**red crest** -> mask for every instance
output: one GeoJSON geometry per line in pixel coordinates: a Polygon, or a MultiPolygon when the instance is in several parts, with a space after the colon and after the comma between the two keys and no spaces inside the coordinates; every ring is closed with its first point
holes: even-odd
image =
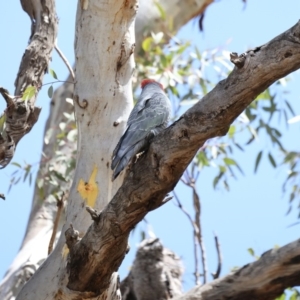
{"type": "Polygon", "coordinates": [[[158,82],[152,79],[144,79],[143,81],[142,79],[141,86],[142,90],[147,84],[151,83],[155,83],[159,85],[162,90],[164,90],[163,85],[158,82]]]}

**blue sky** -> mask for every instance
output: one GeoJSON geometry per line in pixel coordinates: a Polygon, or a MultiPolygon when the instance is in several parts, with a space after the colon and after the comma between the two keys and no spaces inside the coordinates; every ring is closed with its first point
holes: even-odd
{"type": "MultiPolygon", "coordinates": [[[[228,273],[233,266],[241,266],[253,260],[247,251],[250,246],[259,255],[276,245],[283,245],[299,238],[299,226],[287,227],[297,220],[298,211],[294,210],[289,215],[285,216],[288,206],[288,195],[283,194],[281,187],[286,174],[284,168],[274,169],[267,160],[263,160],[257,174],[253,173],[255,159],[258,151],[265,147],[271,147],[263,137],[242,152],[235,152],[235,157],[246,174],[230,181],[230,192],[221,189],[213,190],[212,181],[216,173],[215,169],[204,170],[200,175],[197,187],[201,198],[202,208],[202,223],[204,240],[206,247],[208,264],[210,272],[214,272],[217,264],[213,235],[214,231],[218,234],[223,257],[222,275],[228,273]]],[[[198,45],[201,50],[209,49],[226,44],[226,50],[241,53],[249,48],[261,45],[294,25],[299,19],[300,4],[299,0],[267,0],[263,1],[248,0],[246,7],[241,0],[218,1],[207,8],[204,23],[204,33],[200,33],[196,21],[192,21],[179,31],[179,35],[198,45]]],[[[11,173],[16,169],[12,165],[0,171],[0,191],[6,194],[7,199],[0,202],[0,238],[3,242],[0,251],[0,277],[2,277],[18,250],[24,234],[31,205],[33,190],[27,183],[20,183],[7,193],[11,173]]],[[[3,14],[0,23],[0,34],[2,41],[6,41],[0,49],[0,85],[6,88],[13,94],[13,85],[22,55],[27,44],[30,28],[29,18],[23,11],[18,1],[5,1],[2,5],[3,14]]],[[[147,220],[156,236],[162,239],[163,243],[182,257],[185,269],[184,286],[186,290],[193,286],[193,259],[192,230],[186,218],[171,201],[163,207],[148,214],[147,220]]],[[[25,161],[32,164],[37,164],[39,160],[45,123],[49,112],[50,101],[45,87],[38,96],[38,105],[43,107],[40,119],[31,132],[22,140],[18,146],[14,161],[21,163],[25,161]]],[[[74,1],[58,1],[57,8],[60,24],[58,44],[70,61],[74,61],[73,43],[76,5],[74,1]]],[[[286,89],[290,92],[287,96],[297,114],[300,114],[300,72],[290,75],[290,81],[286,89]]],[[[299,138],[300,122],[287,127],[281,124],[280,129],[284,134],[284,143],[288,149],[299,150],[300,142],[299,138]]],[[[127,274],[133,259],[141,230],[146,230],[150,227],[143,222],[130,237],[131,250],[120,268],[121,278],[127,274]]],[[[68,71],[55,52],[51,66],[62,80],[66,78],[68,71]]],[[[191,192],[180,186],[177,191],[187,209],[192,210],[191,192]]],[[[53,81],[48,74],[43,82],[53,81]]],[[[0,111],[4,109],[4,101],[0,101],[0,111]]]]}

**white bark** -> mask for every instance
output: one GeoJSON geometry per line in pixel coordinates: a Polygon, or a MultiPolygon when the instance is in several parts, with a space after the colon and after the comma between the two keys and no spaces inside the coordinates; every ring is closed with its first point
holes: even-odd
{"type": "MultiPolygon", "coordinates": [[[[41,200],[36,189],[33,203],[32,210],[25,237],[20,250],[14,261],[0,284],[0,299],[9,299],[16,296],[23,285],[36,270],[47,254],[47,250],[57,209],[55,200],[49,196],[41,200]]],[[[190,0],[186,2],[170,0],[160,0],[161,5],[167,13],[168,17],[173,19],[174,28],[175,32],[194,16],[201,13],[213,0],[190,0]]],[[[153,1],[141,0],[136,25],[136,38],[137,40],[136,49],[140,49],[141,43],[143,39],[145,30],[157,32],[167,30],[162,22],[160,22],[160,15],[158,10],[153,1]]],[[[67,111],[71,112],[72,108],[65,101],[65,97],[72,97],[72,84],[65,84],[58,90],[54,96],[54,105],[51,106],[51,112],[45,132],[54,124],[58,124],[63,120],[62,112],[67,111]]],[[[44,146],[43,152],[49,157],[55,160],[54,147],[56,133],[54,132],[49,144],[44,146]]],[[[102,199],[102,191],[100,196],[103,201],[103,203],[109,199],[109,192],[113,186],[109,188],[105,188],[103,195],[107,195],[102,199]]],[[[49,195],[52,189],[48,186],[45,186],[45,194],[49,195]]],[[[120,126],[113,129],[119,132],[123,131],[120,126]]],[[[96,37],[100,41],[103,37],[96,37]]],[[[115,141],[119,138],[115,135],[115,141]]],[[[106,153],[106,159],[110,155],[106,153]]],[[[64,218],[61,219],[63,224],[64,218]]],[[[101,71],[102,74],[107,74],[101,71]]]]}

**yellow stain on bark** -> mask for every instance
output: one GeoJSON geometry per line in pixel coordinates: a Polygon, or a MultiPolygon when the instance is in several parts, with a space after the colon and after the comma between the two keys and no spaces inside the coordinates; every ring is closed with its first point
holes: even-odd
{"type": "Polygon", "coordinates": [[[81,7],[83,10],[87,10],[89,5],[89,0],[82,0],[80,1],[81,3],[81,7]]]}
{"type": "Polygon", "coordinates": [[[86,182],[82,179],[81,178],[78,184],[77,189],[77,190],[82,198],[85,200],[87,205],[91,207],[94,207],[98,194],[98,186],[95,180],[96,178],[97,172],[98,170],[96,166],[94,166],[92,173],[88,182],[86,182]]]}
{"type": "Polygon", "coordinates": [[[68,246],[65,244],[63,247],[62,251],[62,255],[63,259],[67,259],[66,258],[69,252],[68,246]]]}

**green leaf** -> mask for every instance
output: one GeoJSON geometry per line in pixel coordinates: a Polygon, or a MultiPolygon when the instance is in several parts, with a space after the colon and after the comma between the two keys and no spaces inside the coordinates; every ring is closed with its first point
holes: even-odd
{"type": "Polygon", "coordinates": [[[226,157],[226,158],[223,159],[226,165],[237,165],[237,163],[232,159],[226,157]]]}
{"type": "Polygon", "coordinates": [[[251,143],[255,140],[255,136],[252,135],[250,139],[247,141],[245,145],[249,145],[251,143]]]}
{"type": "Polygon", "coordinates": [[[208,91],[207,92],[207,87],[205,82],[201,77],[200,79],[200,85],[202,89],[204,95],[206,95],[208,91]]]}
{"type": "Polygon", "coordinates": [[[271,154],[270,152],[268,155],[268,157],[270,162],[273,167],[276,168],[277,166],[277,165],[272,155],[271,154]]]}
{"type": "Polygon", "coordinates": [[[280,138],[282,135],[280,132],[281,131],[279,131],[275,128],[273,128],[273,130],[277,136],[278,137],[280,138]]]}
{"type": "Polygon", "coordinates": [[[257,96],[256,100],[267,100],[271,98],[270,91],[269,93],[269,89],[266,90],[262,93],[257,96]]]}
{"type": "Polygon", "coordinates": [[[53,94],[53,86],[51,85],[48,90],[48,95],[50,99],[52,98],[53,94]]]}
{"type": "Polygon", "coordinates": [[[159,11],[160,15],[162,19],[162,20],[166,20],[166,13],[165,11],[158,1],[155,1],[155,5],[159,11]]]}
{"type": "Polygon", "coordinates": [[[200,169],[201,169],[205,166],[209,166],[210,165],[209,160],[208,160],[205,152],[204,151],[200,151],[197,156],[197,162],[200,169]]]}
{"type": "Polygon", "coordinates": [[[238,143],[234,143],[234,144],[239,150],[244,151],[244,150],[238,143]]]}
{"type": "Polygon", "coordinates": [[[295,116],[294,110],[293,109],[290,104],[286,99],[285,102],[292,115],[295,116]]]}
{"type": "Polygon", "coordinates": [[[224,183],[223,181],[225,189],[228,191],[230,190],[229,186],[226,180],[224,180],[224,183]]]}
{"type": "Polygon", "coordinates": [[[53,69],[49,69],[49,73],[54,79],[58,79],[58,78],[54,70],[53,69]]]}
{"type": "Polygon", "coordinates": [[[286,300],[286,296],[287,295],[283,294],[282,295],[276,298],[275,300],[286,300]]]}
{"type": "Polygon", "coordinates": [[[14,182],[15,186],[21,179],[21,177],[20,177],[14,182]]]}
{"type": "Polygon", "coordinates": [[[291,151],[293,152],[289,152],[286,156],[284,160],[285,163],[288,162],[292,161],[296,158],[297,154],[298,153],[291,151]]]}
{"type": "Polygon", "coordinates": [[[233,125],[231,125],[229,129],[228,134],[229,138],[233,138],[234,135],[236,131],[236,127],[233,125]]]}
{"type": "Polygon", "coordinates": [[[25,90],[22,96],[22,100],[26,101],[34,97],[37,92],[37,91],[36,87],[29,85],[25,90]]]}
{"type": "Polygon", "coordinates": [[[263,155],[262,151],[260,151],[257,156],[256,160],[255,165],[254,173],[256,173],[257,170],[262,157],[262,153],[263,155]]]}
{"type": "Polygon", "coordinates": [[[273,135],[270,136],[270,137],[273,143],[277,144],[281,150],[281,151],[285,152],[285,150],[282,145],[278,138],[273,135]]]}
{"type": "Polygon", "coordinates": [[[289,202],[291,203],[294,199],[295,198],[295,194],[293,193],[291,193],[290,196],[289,202]]]}
{"type": "Polygon", "coordinates": [[[168,66],[168,62],[166,56],[164,55],[163,54],[160,58],[161,65],[165,68],[168,66]]]}
{"type": "Polygon", "coordinates": [[[142,230],[140,233],[141,241],[142,241],[146,238],[146,234],[145,231],[142,230]]]}
{"type": "Polygon", "coordinates": [[[198,60],[201,60],[202,57],[200,52],[198,48],[196,46],[195,48],[195,52],[197,56],[198,60]]]}
{"type": "Polygon", "coordinates": [[[290,297],[289,300],[299,300],[300,299],[300,295],[299,291],[294,288],[290,290],[294,292],[293,293],[290,297]]]}
{"type": "Polygon", "coordinates": [[[255,257],[255,253],[253,249],[252,248],[248,248],[247,250],[250,254],[251,256],[255,257]]]}
{"type": "Polygon", "coordinates": [[[226,171],[228,169],[226,167],[221,165],[222,166],[219,166],[220,171],[223,175],[226,171]]]}
{"type": "Polygon", "coordinates": [[[151,37],[149,37],[145,39],[142,44],[142,47],[145,52],[149,52],[150,51],[153,40],[153,38],[151,37]]]}
{"type": "Polygon", "coordinates": [[[298,175],[298,172],[292,171],[294,172],[290,172],[287,178],[287,180],[288,180],[293,177],[298,175]]]}
{"type": "Polygon", "coordinates": [[[218,185],[219,180],[221,179],[224,174],[224,172],[220,172],[214,179],[213,182],[213,186],[215,190],[217,183],[218,185]]]}
{"type": "Polygon", "coordinates": [[[25,173],[23,178],[23,182],[25,182],[27,178],[30,173],[31,169],[31,165],[28,165],[25,169],[25,173]]]}
{"type": "Polygon", "coordinates": [[[23,168],[22,167],[19,163],[15,162],[12,162],[11,165],[13,165],[19,168],[23,168]]]}
{"type": "Polygon", "coordinates": [[[60,180],[66,182],[67,182],[65,178],[64,178],[62,174],[56,171],[53,171],[54,175],[60,180]]]}

